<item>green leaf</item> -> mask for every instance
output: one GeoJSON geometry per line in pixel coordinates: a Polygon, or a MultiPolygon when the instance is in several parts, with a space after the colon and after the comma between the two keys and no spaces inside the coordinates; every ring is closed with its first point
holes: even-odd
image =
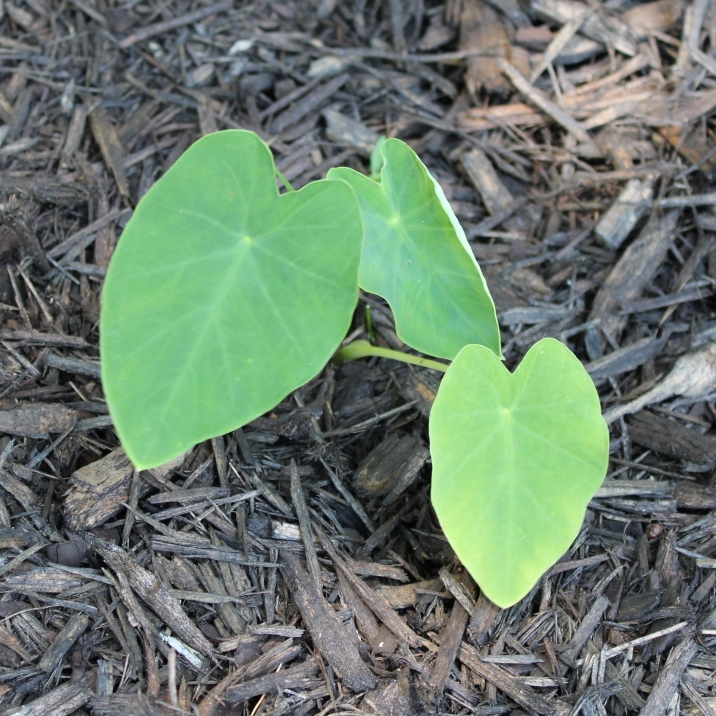
{"type": "Polygon", "coordinates": [[[118,245],[107,274],[100,325],[103,383],[114,424],[131,461],[141,470],[162,464],[200,441],[235,429],[275,407],[286,395],[318,374],[346,335],[357,301],[362,226],[356,200],[350,188],[338,182],[320,181],[279,197],[270,149],[253,132],[227,131],[208,135],[194,144],[140,202],[118,245]]]}
{"type": "Polygon", "coordinates": [[[441,384],[430,417],[430,437],[433,468],[431,499],[444,532],[455,552],[489,599],[502,608],[510,606],[528,594],[541,575],[567,551],[580,529],[587,504],[602,483],[607,470],[609,437],[594,384],[577,358],[564,345],[553,339],[543,339],[533,346],[512,375],[491,351],[476,345],[466,346],[449,368],[441,384]]]}
{"type": "Polygon", "coordinates": [[[394,312],[398,336],[408,345],[426,354],[451,359],[467,344],[481,344],[501,356],[500,335],[494,305],[479,267],[468,244],[464,233],[440,187],[412,149],[400,140],[390,139],[381,144],[382,165],[374,155],[370,163],[380,167],[380,183],[348,168],[331,169],[327,178],[345,181],[353,187],[357,195],[365,229],[359,281],[361,288],[386,299],[394,312]]]}

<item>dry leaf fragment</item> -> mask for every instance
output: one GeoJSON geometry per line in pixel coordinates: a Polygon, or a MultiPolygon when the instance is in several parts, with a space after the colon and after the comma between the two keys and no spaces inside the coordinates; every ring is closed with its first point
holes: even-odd
{"type": "Polygon", "coordinates": [[[708,393],[716,384],[716,343],[712,343],[704,349],[691,353],[686,354],[679,358],[670,372],[662,381],[644,394],[630,402],[612,409],[604,413],[605,420],[609,424],[625,415],[634,413],[651,404],[663,401],[673,396],[678,395],[688,398],[698,399],[708,393]]]}

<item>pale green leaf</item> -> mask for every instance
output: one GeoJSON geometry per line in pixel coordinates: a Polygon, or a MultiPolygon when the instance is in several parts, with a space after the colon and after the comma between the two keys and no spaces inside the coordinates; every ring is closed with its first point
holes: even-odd
{"type": "Polygon", "coordinates": [[[577,358],[561,342],[545,338],[533,346],[512,375],[492,352],[479,345],[466,346],[449,368],[441,384],[430,417],[430,436],[433,467],[431,499],[444,532],[455,552],[489,599],[501,607],[508,607],[527,595],[542,574],[567,551],[580,529],[587,504],[602,483],[607,470],[609,437],[594,384],[577,358]]]}
{"type": "Polygon", "coordinates": [[[276,406],[286,395],[318,374],[346,335],[357,301],[362,228],[354,193],[342,183],[324,180],[310,184],[301,190],[279,196],[270,149],[254,133],[234,130],[208,135],[194,144],[143,198],[122,235],[106,276],[100,325],[103,383],[113,421],[127,454],[138,468],[149,468],[164,463],[200,441],[235,429],[276,406]]]}

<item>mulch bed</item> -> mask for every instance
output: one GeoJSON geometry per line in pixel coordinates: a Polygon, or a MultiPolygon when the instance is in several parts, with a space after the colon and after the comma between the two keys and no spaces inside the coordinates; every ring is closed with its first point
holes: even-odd
{"type": "MultiPolygon", "coordinates": [[[[716,266],[713,115],[716,105],[716,10],[704,0],[583,4],[575,1],[381,0],[187,3],[149,0],[5,0],[0,34],[0,710],[17,716],[407,714],[704,714],[716,714],[716,514],[713,357],[716,266]],[[251,128],[271,143],[280,171],[298,188],[342,164],[367,172],[370,150],[381,133],[407,140],[438,178],[464,227],[497,304],[507,365],[512,369],[535,341],[547,335],[563,340],[585,363],[613,420],[610,471],[572,548],[519,605],[500,611],[482,595],[454,557],[430,508],[427,419],[440,374],[378,359],[331,367],[255,423],[203,444],[163,468],[137,473],[120,448],[102,393],[97,327],[103,277],[120,233],[142,195],[198,136],[226,128],[251,128]],[[659,388],[679,358],[696,350],[706,378],[696,396],[680,378],[659,388]],[[646,394],[636,413],[613,410],[646,394]]],[[[404,350],[384,301],[365,295],[356,313],[352,337],[365,337],[365,305],[380,344],[404,350]]]]}

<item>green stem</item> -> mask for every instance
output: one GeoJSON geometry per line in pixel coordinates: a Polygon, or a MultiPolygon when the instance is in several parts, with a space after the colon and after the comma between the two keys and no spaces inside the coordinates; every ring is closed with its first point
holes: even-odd
{"type": "Polygon", "coordinates": [[[444,372],[448,369],[449,365],[441,362],[425,358],[418,357],[398,351],[375,346],[364,340],[356,340],[347,345],[340,348],[333,356],[332,361],[338,365],[342,364],[349,361],[372,356],[387,358],[444,372]]]}

